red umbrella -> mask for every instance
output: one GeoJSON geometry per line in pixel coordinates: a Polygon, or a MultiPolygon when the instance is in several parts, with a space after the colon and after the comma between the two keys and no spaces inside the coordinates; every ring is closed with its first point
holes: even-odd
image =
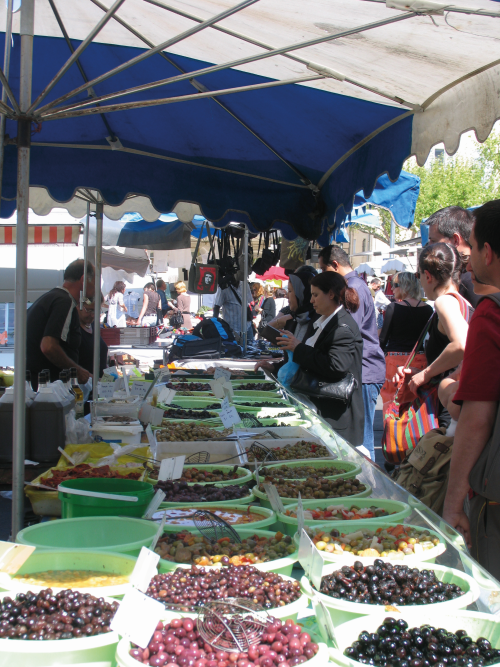
{"type": "Polygon", "coordinates": [[[277,280],[284,281],[288,280],[288,277],[285,272],[284,268],[275,266],[273,266],[267,271],[262,275],[255,276],[260,280],[266,281],[267,280],[277,280]]]}

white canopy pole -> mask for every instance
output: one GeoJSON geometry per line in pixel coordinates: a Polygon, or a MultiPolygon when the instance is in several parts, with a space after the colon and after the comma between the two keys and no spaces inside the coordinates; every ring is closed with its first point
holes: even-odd
{"type": "Polygon", "coordinates": [[[248,253],[249,233],[248,226],[245,224],[244,242],[244,249],[243,256],[244,260],[242,288],[241,293],[242,310],[241,317],[241,344],[244,353],[246,353],[247,347],[247,331],[248,327],[247,314],[247,299],[248,267],[248,253]]]}
{"type": "Polygon", "coordinates": [[[83,304],[86,298],[87,274],[88,253],[89,237],[89,229],[90,207],[90,202],[87,202],[87,206],[86,219],[84,231],[84,277],[83,290],[80,295],[80,309],[83,309],[83,304]]]}
{"type": "MultiPolygon", "coordinates": [[[[13,417],[13,472],[12,537],[14,541],[17,534],[24,526],[24,471],[25,449],[25,420],[26,414],[25,397],[26,350],[27,286],[27,260],[30,156],[31,132],[31,120],[22,117],[17,124],[18,163],[17,168],[17,221],[15,319],[14,346],[15,371],[13,417]]],[[[20,109],[25,113],[31,102],[33,42],[34,32],[34,0],[23,0],[21,10],[20,32],[21,38],[20,94],[20,109]]]]}
{"type": "Polygon", "coordinates": [[[93,378],[93,400],[95,405],[98,399],[98,387],[100,363],[100,322],[101,300],[101,283],[102,261],[103,216],[103,201],[97,203],[96,210],[96,235],[95,258],[95,308],[94,331],[93,378]]]}
{"type": "MultiPolygon", "coordinates": [[[[8,0],[5,36],[4,63],[3,69],[6,80],[8,81],[10,68],[11,47],[12,33],[12,14],[13,0],[8,0]]],[[[0,201],[1,197],[3,180],[4,150],[5,142],[4,144],[6,121],[6,115],[2,114],[0,117],[0,201]]],[[[3,87],[1,100],[4,105],[7,101],[7,91],[3,87]]]]}

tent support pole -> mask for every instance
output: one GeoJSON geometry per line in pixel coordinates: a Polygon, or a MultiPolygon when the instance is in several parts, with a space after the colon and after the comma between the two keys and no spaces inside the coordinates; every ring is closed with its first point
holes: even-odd
{"type": "MultiPolygon", "coordinates": [[[[24,526],[24,474],[26,417],[25,394],[27,309],[27,257],[28,235],[29,184],[31,132],[31,121],[25,118],[18,120],[17,204],[16,275],[15,313],[14,352],[16,379],[14,386],[13,425],[13,456],[12,537],[14,541],[18,533],[24,526]]],[[[20,108],[24,112],[28,109],[31,101],[33,43],[34,29],[34,0],[23,0],[21,10],[20,32],[21,38],[20,95],[20,108]]]]}
{"type": "Polygon", "coordinates": [[[247,294],[248,272],[248,253],[249,233],[248,226],[245,225],[244,244],[244,248],[245,250],[243,254],[244,259],[242,287],[241,294],[242,309],[241,318],[241,343],[244,354],[247,352],[247,330],[248,326],[247,317],[247,294]]]}
{"type": "MultiPolygon", "coordinates": [[[[390,234],[390,248],[394,248],[395,246],[395,224],[394,220],[391,214],[390,234]]],[[[395,256],[392,252],[389,257],[394,258],[395,256]]]]}
{"type": "Polygon", "coordinates": [[[98,397],[98,387],[100,363],[100,322],[101,300],[101,283],[102,261],[103,218],[103,201],[97,203],[96,210],[96,235],[95,258],[95,308],[94,331],[93,378],[93,401],[97,403],[98,397]]]}
{"type": "Polygon", "coordinates": [[[90,206],[90,202],[87,202],[87,206],[86,219],[84,233],[84,276],[83,291],[80,295],[80,309],[83,309],[83,304],[86,298],[87,274],[88,251],[89,231],[90,206]]]}
{"type": "MultiPolygon", "coordinates": [[[[5,36],[4,61],[3,69],[5,77],[8,81],[9,77],[11,52],[12,30],[12,16],[13,0],[8,0],[6,23],[5,36]]],[[[0,117],[0,207],[1,205],[1,199],[3,179],[4,151],[4,147],[6,120],[6,115],[2,114],[0,117]]],[[[3,87],[1,100],[3,104],[7,104],[7,91],[3,87]]]]}

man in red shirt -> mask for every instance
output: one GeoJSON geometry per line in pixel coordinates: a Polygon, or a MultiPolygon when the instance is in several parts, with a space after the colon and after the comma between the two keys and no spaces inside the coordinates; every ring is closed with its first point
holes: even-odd
{"type": "MultiPolygon", "coordinates": [[[[478,305],[470,322],[459,387],[453,401],[462,406],[455,436],[443,516],[445,520],[462,533],[475,558],[496,578],[500,578],[500,504],[477,494],[471,499],[469,517],[463,511],[463,503],[469,491],[469,475],[491,435],[497,414],[500,397],[500,307],[489,298],[484,298],[478,305]]],[[[500,199],[487,203],[473,212],[474,226],[469,240],[471,247],[470,264],[476,280],[494,286],[500,291],[500,199]]]]}

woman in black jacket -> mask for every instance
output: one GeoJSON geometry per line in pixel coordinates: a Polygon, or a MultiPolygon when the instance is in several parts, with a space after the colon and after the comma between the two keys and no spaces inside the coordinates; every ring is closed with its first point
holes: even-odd
{"type": "Polygon", "coordinates": [[[301,369],[324,381],[333,383],[342,380],[350,371],[357,382],[350,405],[346,406],[343,402],[328,398],[310,397],[318,409],[321,416],[326,419],[338,434],[354,446],[362,445],[364,437],[364,409],[362,393],[362,363],[363,341],[357,325],[347,310],[355,313],[359,306],[359,299],[356,290],[348,287],[344,278],[336,272],[324,272],[311,280],[311,301],[316,312],[321,317],[311,324],[303,343],[290,333],[283,331],[283,337],[277,339],[281,349],[293,351],[293,360],[300,365],[301,369]]]}

